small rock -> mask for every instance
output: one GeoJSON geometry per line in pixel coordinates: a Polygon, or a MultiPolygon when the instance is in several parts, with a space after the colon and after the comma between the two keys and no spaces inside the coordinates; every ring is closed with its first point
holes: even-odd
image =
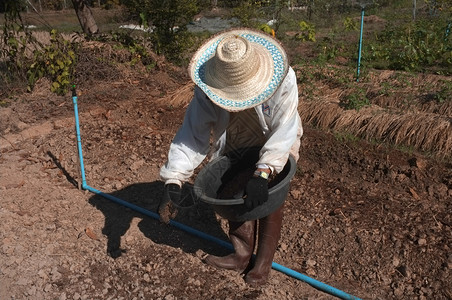
{"type": "Polygon", "coordinates": [[[45,270],[42,269],[38,271],[38,276],[43,279],[47,279],[48,278],[47,274],[45,270]]]}
{"type": "Polygon", "coordinates": [[[280,245],[281,250],[283,251],[287,251],[288,246],[287,245],[286,243],[282,242],[280,245]]]}
{"type": "Polygon", "coordinates": [[[316,265],[316,261],[311,259],[309,259],[306,261],[306,265],[312,267],[316,265]]]}
{"type": "Polygon", "coordinates": [[[380,277],[381,279],[385,285],[390,285],[391,281],[391,278],[387,276],[383,275],[380,277]]]}
{"type": "Polygon", "coordinates": [[[397,268],[397,269],[400,273],[402,276],[407,277],[409,278],[411,275],[411,273],[406,266],[402,265],[398,267],[397,268]]]}
{"type": "Polygon", "coordinates": [[[53,223],[49,224],[46,225],[46,230],[53,231],[57,230],[56,229],[56,225],[53,223]]]}
{"type": "Polygon", "coordinates": [[[51,277],[52,275],[51,280],[54,282],[60,280],[62,276],[62,274],[57,271],[55,267],[51,272],[51,277]]]}
{"type": "Polygon", "coordinates": [[[398,267],[400,263],[400,259],[396,256],[393,257],[393,261],[392,263],[394,267],[398,267]]]}
{"type": "Polygon", "coordinates": [[[27,294],[30,296],[31,296],[35,295],[37,290],[36,286],[32,286],[27,290],[27,294]]]}
{"type": "Polygon", "coordinates": [[[422,170],[426,168],[427,164],[428,163],[424,160],[419,158],[413,157],[415,158],[412,158],[408,161],[411,167],[416,167],[422,170]]]}
{"type": "Polygon", "coordinates": [[[307,268],[306,273],[307,275],[311,276],[315,276],[317,275],[315,270],[312,268],[307,268]]]}
{"type": "Polygon", "coordinates": [[[400,287],[395,288],[393,292],[396,297],[400,299],[400,297],[403,295],[404,291],[404,287],[402,286],[398,286],[400,287]]]}
{"type": "Polygon", "coordinates": [[[141,167],[144,165],[145,161],[142,159],[137,161],[136,161],[129,167],[131,171],[136,171],[141,167]]]}
{"type": "Polygon", "coordinates": [[[24,278],[19,278],[15,283],[18,285],[24,285],[24,286],[29,284],[31,282],[28,279],[24,278]]]}
{"type": "Polygon", "coordinates": [[[20,121],[16,123],[16,125],[19,130],[23,130],[29,127],[29,125],[21,121],[20,121]]]}
{"type": "Polygon", "coordinates": [[[301,191],[299,190],[295,190],[297,189],[293,190],[290,192],[290,195],[295,199],[299,199],[300,195],[301,195],[301,191]]]}

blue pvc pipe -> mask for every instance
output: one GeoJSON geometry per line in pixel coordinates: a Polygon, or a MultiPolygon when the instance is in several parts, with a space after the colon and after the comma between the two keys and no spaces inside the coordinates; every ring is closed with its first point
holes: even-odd
{"type": "Polygon", "coordinates": [[[302,281],[312,286],[317,289],[337,297],[341,299],[352,300],[361,300],[360,298],[356,297],[324,283],[309,277],[305,275],[283,266],[276,263],[272,261],[272,268],[285,274],[302,281]]]}
{"type": "Polygon", "coordinates": [[[81,140],[80,130],[79,125],[79,120],[78,111],[77,98],[78,100],[76,93],[75,86],[73,86],[72,94],[72,98],[74,107],[75,121],[76,132],[77,144],[78,153],[79,157],[80,169],[82,181],[82,187],[87,185],[86,184],[86,180],[84,167],[81,140]]]}
{"type": "MultiPolygon", "coordinates": [[[[160,216],[156,213],[145,209],[141,207],[108,194],[102,192],[86,184],[86,181],[84,169],[79,121],[78,115],[77,100],[75,89],[73,86],[72,100],[73,99],[75,118],[75,124],[77,135],[77,143],[82,181],[82,189],[87,190],[93,193],[101,196],[118,204],[129,208],[152,218],[159,220],[160,216]]],[[[272,263],[272,268],[276,270],[306,283],[317,289],[342,299],[349,300],[361,300],[361,299],[321,282],[311,278],[305,275],[273,262],[272,263]]],[[[229,243],[188,226],[170,219],[169,224],[190,234],[215,243],[229,250],[234,250],[233,246],[229,243]]]]}
{"type": "Polygon", "coordinates": [[[357,72],[357,80],[355,81],[359,81],[361,60],[362,42],[363,29],[364,17],[364,6],[361,10],[361,20],[360,33],[359,44],[358,55],[357,72]]]}

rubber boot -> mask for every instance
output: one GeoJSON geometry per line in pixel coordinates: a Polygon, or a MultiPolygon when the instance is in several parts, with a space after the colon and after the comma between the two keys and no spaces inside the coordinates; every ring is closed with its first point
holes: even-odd
{"type": "Polygon", "coordinates": [[[255,241],[255,225],[256,221],[236,222],[229,221],[229,238],[234,248],[235,252],[226,256],[222,257],[211,255],[207,256],[205,260],[207,264],[224,269],[235,270],[242,272],[246,269],[249,264],[254,249],[255,241]]]}
{"type": "Polygon", "coordinates": [[[268,216],[259,220],[258,244],[257,253],[253,268],[246,274],[245,279],[246,283],[257,286],[266,283],[270,272],[274,256],[281,234],[281,228],[283,216],[283,205],[280,208],[268,216]]]}

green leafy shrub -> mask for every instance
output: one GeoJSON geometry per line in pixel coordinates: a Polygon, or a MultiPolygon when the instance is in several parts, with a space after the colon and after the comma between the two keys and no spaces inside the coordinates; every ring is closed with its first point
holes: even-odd
{"type": "Polygon", "coordinates": [[[268,34],[274,34],[274,30],[267,24],[262,24],[259,26],[259,30],[260,30],[268,34]]]}
{"type": "Polygon", "coordinates": [[[154,50],[157,54],[163,54],[169,60],[175,63],[180,63],[184,60],[181,54],[193,45],[193,40],[186,27],[188,23],[192,21],[194,15],[198,12],[197,1],[193,0],[123,0],[130,11],[138,20],[143,26],[152,28],[150,35],[150,39],[154,50]]]}
{"type": "Polygon", "coordinates": [[[375,41],[369,43],[367,47],[368,61],[375,64],[395,70],[416,71],[425,71],[426,68],[430,68],[439,73],[451,74],[450,66],[452,63],[452,50],[450,37],[445,37],[445,29],[444,22],[440,20],[427,19],[429,20],[419,21],[415,23],[411,23],[406,26],[387,26],[385,30],[378,34],[375,41]]]}
{"type": "Polygon", "coordinates": [[[3,3],[5,9],[2,39],[0,41],[0,60],[4,66],[9,71],[3,75],[11,77],[15,75],[20,75],[16,73],[23,73],[26,68],[25,61],[26,63],[26,55],[27,45],[33,38],[29,32],[24,31],[25,27],[23,20],[22,20],[20,12],[25,9],[25,4],[21,1],[14,1],[10,0],[3,3]],[[12,72],[14,68],[14,74],[12,72]]]}
{"type": "Polygon", "coordinates": [[[130,64],[134,65],[140,62],[145,66],[151,68],[155,67],[155,61],[151,56],[149,50],[149,46],[146,42],[146,38],[147,34],[143,37],[131,35],[129,32],[116,31],[111,33],[111,40],[118,43],[118,47],[127,49],[131,55],[130,64]]]}
{"type": "Polygon", "coordinates": [[[62,95],[68,91],[72,81],[76,58],[76,44],[66,40],[55,30],[50,31],[50,45],[45,45],[37,40],[26,27],[22,21],[20,13],[23,9],[24,2],[19,1],[8,1],[6,4],[8,9],[5,14],[5,22],[3,28],[3,40],[4,44],[0,53],[0,58],[3,58],[4,63],[9,72],[8,75],[12,80],[23,77],[27,83],[27,90],[30,91],[34,88],[35,83],[41,78],[45,77],[51,79],[51,91],[57,94],[62,95]]]}
{"type": "Polygon", "coordinates": [[[452,82],[444,80],[440,88],[435,95],[435,100],[441,103],[447,102],[448,101],[452,101],[452,82]]]}
{"type": "Polygon", "coordinates": [[[63,95],[69,91],[73,78],[76,61],[76,57],[75,44],[73,44],[69,41],[64,39],[56,30],[52,30],[51,33],[50,45],[34,50],[32,62],[27,73],[28,83],[28,89],[31,90],[39,78],[46,77],[52,81],[51,87],[51,91],[59,95],[63,95]]]}
{"type": "Polygon", "coordinates": [[[361,88],[357,88],[343,99],[340,102],[341,106],[345,108],[346,109],[353,109],[358,111],[362,108],[370,105],[370,102],[366,95],[366,94],[365,90],[361,88]]]}
{"type": "Polygon", "coordinates": [[[257,28],[261,27],[260,26],[260,19],[266,19],[270,16],[279,18],[276,16],[280,14],[280,6],[277,4],[275,5],[269,1],[251,0],[244,0],[239,2],[237,6],[233,6],[230,17],[235,18],[239,20],[241,26],[257,28]],[[268,14],[270,10],[273,14],[268,14]]]}
{"type": "Polygon", "coordinates": [[[311,23],[304,21],[300,21],[298,25],[299,25],[299,32],[296,36],[297,39],[301,41],[310,41],[315,42],[316,40],[315,34],[316,36],[315,26],[311,23]]]}
{"type": "Polygon", "coordinates": [[[317,60],[320,62],[326,62],[331,60],[335,58],[341,53],[343,53],[343,46],[341,42],[339,41],[334,42],[331,38],[327,37],[325,37],[316,45],[316,49],[318,49],[317,53],[317,60]]]}
{"type": "Polygon", "coordinates": [[[346,31],[357,31],[358,29],[358,22],[355,20],[349,17],[346,17],[344,20],[343,24],[346,31]]]}
{"type": "Polygon", "coordinates": [[[301,83],[302,87],[299,94],[309,100],[313,100],[314,99],[314,95],[317,90],[316,82],[315,79],[316,75],[315,74],[315,70],[312,65],[305,62],[300,62],[297,66],[296,71],[297,69],[297,81],[301,83]]]}

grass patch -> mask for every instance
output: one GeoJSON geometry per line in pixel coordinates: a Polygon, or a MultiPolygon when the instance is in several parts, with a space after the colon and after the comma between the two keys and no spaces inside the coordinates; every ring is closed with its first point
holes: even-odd
{"type": "Polygon", "coordinates": [[[361,140],[361,138],[351,133],[347,132],[334,131],[333,134],[336,140],[340,142],[347,143],[355,143],[361,140]]]}

